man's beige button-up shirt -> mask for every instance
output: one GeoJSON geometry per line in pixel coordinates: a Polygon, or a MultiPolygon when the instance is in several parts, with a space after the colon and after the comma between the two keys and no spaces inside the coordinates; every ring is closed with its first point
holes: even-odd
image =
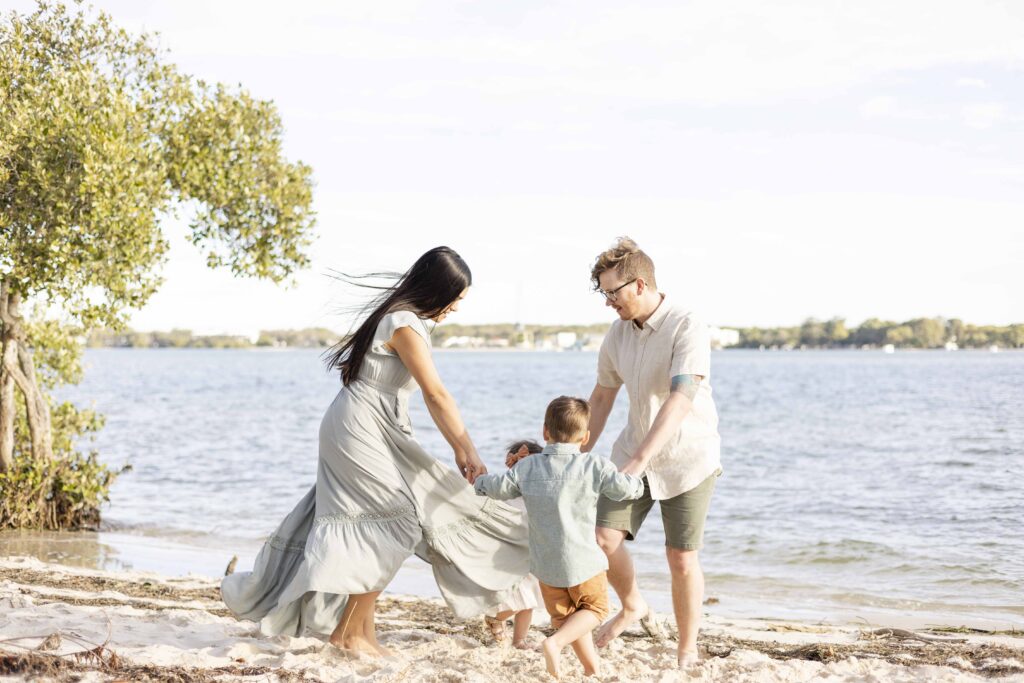
{"type": "Polygon", "coordinates": [[[640,329],[630,320],[616,320],[601,345],[598,366],[598,383],[604,387],[617,388],[625,384],[629,400],[628,422],[612,447],[611,461],[620,468],[629,461],[648,433],[661,407],[670,395],[671,378],[680,374],[703,375],[691,410],[661,452],[652,457],[645,473],[649,483],[652,498],[659,500],[674,497],[695,487],[721,467],[717,412],[712,396],[710,360],[710,336],[708,326],[691,311],[675,305],[662,293],[662,302],[640,329]]]}

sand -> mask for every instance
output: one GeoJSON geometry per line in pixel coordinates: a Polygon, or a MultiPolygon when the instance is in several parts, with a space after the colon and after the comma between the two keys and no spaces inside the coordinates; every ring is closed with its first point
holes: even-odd
{"type": "MultiPolygon", "coordinates": [[[[30,557],[0,557],[0,680],[70,680],[93,681],[138,680],[184,681],[205,680],[300,681],[520,682],[549,680],[540,655],[494,644],[479,620],[456,620],[440,601],[408,596],[388,595],[381,601],[378,620],[381,641],[399,654],[390,660],[351,659],[319,637],[261,637],[254,623],[234,620],[220,601],[217,577],[167,577],[141,572],[95,571],[42,562],[30,557]]],[[[886,630],[883,624],[843,626],[708,617],[701,635],[705,663],[688,673],[675,670],[675,642],[656,641],[631,631],[604,650],[603,681],[724,681],[737,682],[810,681],[892,682],[947,681],[1024,681],[1024,634],[933,633],[886,630]]],[[[567,650],[563,659],[566,681],[585,680],[577,663],[567,650]]],[[[537,611],[534,639],[543,638],[548,621],[537,611]]]]}

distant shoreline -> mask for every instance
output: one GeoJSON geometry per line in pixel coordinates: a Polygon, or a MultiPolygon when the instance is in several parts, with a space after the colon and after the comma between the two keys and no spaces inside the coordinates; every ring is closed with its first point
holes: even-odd
{"type": "MultiPolygon", "coordinates": [[[[798,326],[766,328],[754,327],[707,327],[712,348],[741,348],[762,350],[849,350],[968,349],[997,350],[1024,349],[1024,323],[999,326],[967,324],[961,320],[936,317],[896,322],[870,318],[855,327],[847,327],[844,318],[835,318],[825,321],[809,318],[798,326]]],[[[521,350],[574,350],[599,348],[612,323],[547,325],[504,323],[474,325],[444,324],[431,329],[434,348],[521,350]]],[[[198,335],[187,329],[174,329],[169,331],[95,330],[84,339],[87,347],[266,348],[330,348],[345,337],[329,328],[263,330],[252,336],[226,334],[198,335]]]]}
{"type": "MultiPolygon", "coordinates": [[[[286,346],[274,347],[260,346],[214,347],[194,346],[172,347],[139,347],[110,345],[112,346],[89,346],[86,350],[163,351],[247,351],[265,353],[285,352],[298,350],[315,351],[325,351],[330,347],[302,346],[286,346]]],[[[713,348],[714,352],[800,353],[826,352],[889,354],[880,347],[863,348],[843,347],[819,347],[767,348],[763,349],[746,347],[731,346],[722,348],[713,348]]],[[[598,348],[582,349],[542,349],[507,347],[434,347],[432,351],[443,353],[458,353],[475,352],[498,353],[598,353],[598,348]]],[[[1000,348],[995,352],[988,348],[961,348],[954,351],[938,348],[897,347],[892,353],[898,354],[917,353],[930,353],[943,354],[964,353],[994,355],[1001,353],[1024,353],[1024,348],[1000,348]]]]}

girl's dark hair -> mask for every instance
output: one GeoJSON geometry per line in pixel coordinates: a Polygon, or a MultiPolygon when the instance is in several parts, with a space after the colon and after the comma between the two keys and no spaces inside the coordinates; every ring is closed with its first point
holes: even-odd
{"type": "Polygon", "coordinates": [[[343,384],[347,385],[357,377],[365,356],[371,345],[378,325],[384,316],[394,311],[407,310],[422,318],[430,318],[440,314],[459,297],[462,292],[472,284],[471,271],[463,259],[450,247],[440,246],[427,251],[404,273],[373,273],[357,276],[340,273],[336,275],[345,282],[365,288],[381,290],[380,294],[362,309],[362,314],[370,311],[358,328],[325,353],[327,368],[340,370],[343,384]],[[374,285],[358,281],[372,278],[395,278],[395,283],[385,286],[374,285]]]}
{"type": "Polygon", "coordinates": [[[506,453],[516,453],[521,447],[525,446],[531,455],[542,452],[543,448],[536,441],[528,439],[522,439],[509,443],[506,449],[506,453]]]}

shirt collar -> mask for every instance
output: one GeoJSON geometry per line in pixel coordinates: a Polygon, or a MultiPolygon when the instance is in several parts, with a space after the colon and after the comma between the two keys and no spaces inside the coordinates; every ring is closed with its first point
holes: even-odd
{"type": "MultiPolygon", "coordinates": [[[[668,315],[668,306],[666,303],[666,296],[664,293],[660,293],[661,301],[656,309],[644,324],[644,327],[650,327],[652,330],[657,331],[660,325],[668,315]]],[[[631,325],[636,328],[635,323],[631,325]]]]}
{"type": "Polygon", "coordinates": [[[573,443],[559,443],[550,443],[546,445],[542,451],[543,454],[548,455],[572,455],[580,453],[580,445],[573,443]]]}

